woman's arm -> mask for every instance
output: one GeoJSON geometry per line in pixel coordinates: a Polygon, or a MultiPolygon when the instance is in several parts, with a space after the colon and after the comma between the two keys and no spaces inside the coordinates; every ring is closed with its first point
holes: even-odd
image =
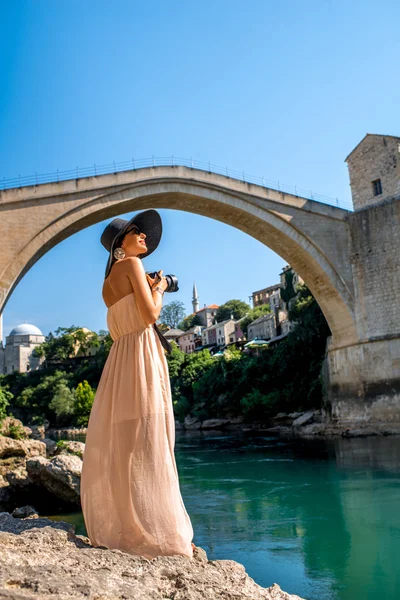
{"type": "MultiPolygon", "coordinates": [[[[142,315],[147,324],[152,324],[156,322],[161,311],[162,305],[162,294],[150,288],[141,259],[135,256],[136,257],[128,257],[127,266],[127,274],[133,289],[136,295],[137,302],[142,315]]],[[[163,277],[161,281],[158,285],[164,289],[166,286],[163,277]]]]}

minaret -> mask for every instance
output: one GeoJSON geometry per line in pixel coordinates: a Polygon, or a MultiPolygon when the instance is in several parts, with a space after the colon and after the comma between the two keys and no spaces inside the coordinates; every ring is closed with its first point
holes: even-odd
{"type": "Polygon", "coordinates": [[[193,309],[193,313],[196,313],[199,309],[198,295],[195,283],[194,282],[193,289],[193,296],[192,301],[193,309]]]}

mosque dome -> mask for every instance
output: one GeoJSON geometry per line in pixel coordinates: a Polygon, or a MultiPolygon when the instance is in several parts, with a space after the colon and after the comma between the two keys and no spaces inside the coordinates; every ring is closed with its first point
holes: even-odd
{"type": "Polygon", "coordinates": [[[34,325],[26,323],[24,323],[12,329],[9,335],[11,336],[22,335],[38,335],[42,336],[43,335],[40,329],[34,325]]]}

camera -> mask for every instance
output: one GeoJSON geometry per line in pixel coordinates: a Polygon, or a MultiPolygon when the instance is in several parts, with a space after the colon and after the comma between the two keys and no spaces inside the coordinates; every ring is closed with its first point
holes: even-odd
{"type": "MultiPolygon", "coordinates": [[[[172,274],[167,274],[169,275],[164,275],[168,284],[168,287],[164,290],[167,292],[175,292],[179,290],[178,284],[178,280],[176,276],[172,274]]],[[[158,277],[158,272],[152,272],[150,273],[146,273],[147,275],[153,279],[156,278],[156,280],[159,276],[158,277]]]]}

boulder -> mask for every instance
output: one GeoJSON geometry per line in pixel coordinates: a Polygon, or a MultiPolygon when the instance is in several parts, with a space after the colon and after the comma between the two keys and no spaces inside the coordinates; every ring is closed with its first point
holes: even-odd
{"type": "Polygon", "coordinates": [[[41,425],[31,425],[31,438],[40,440],[44,440],[45,436],[45,425],[43,424],[41,425]]]}
{"type": "Polygon", "coordinates": [[[351,438],[362,437],[375,436],[380,434],[376,430],[370,429],[364,428],[366,429],[348,429],[343,432],[342,433],[342,437],[351,438]]]}
{"type": "Polygon", "coordinates": [[[26,460],[26,468],[29,476],[32,481],[37,484],[41,484],[50,492],[62,500],[76,504],[80,507],[80,481],[82,466],[82,461],[78,456],[65,454],[61,454],[49,460],[41,456],[26,460]]]}
{"type": "Polygon", "coordinates": [[[85,447],[85,443],[76,441],[63,440],[61,445],[56,444],[56,448],[55,455],[64,454],[70,454],[78,456],[83,461],[83,455],[85,447]]]}
{"type": "Polygon", "coordinates": [[[200,429],[201,425],[201,423],[197,417],[193,417],[189,415],[188,414],[185,418],[184,423],[185,429],[200,429]]]}
{"type": "Polygon", "coordinates": [[[21,465],[6,472],[5,477],[11,487],[15,490],[17,489],[20,490],[24,488],[28,488],[32,483],[32,482],[28,475],[25,465],[21,465]]]}
{"type": "Polygon", "coordinates": [[[3,511],[0,516],[1,569],[0,576],[0,597],[8,598],[53,599],[65,600],[69,599],[84,600],[90,598],[140,600],[173,598],[177,600],[203,600],[207,598],[218,598],[248,600],[302,600],[299,596],[287,594],[275,583],[267,588],[260,587],[246,572],[244,566],[234,560],[208,560],[204,550],[196,548],[192,559],[182,555],[160,556],[151,560],[119,550],[92,546],[85,536],[76,535],[74,526],[61,521],[57,522],[43,518],[17,519],[3,511]]]}
{"type": "Polygon", "coordinates": [[[53,455],[56,453],[57,449],[57,443],[52,439],[46,437],[43,439],[43,443],[45,443],[46,447],[46,454],[48,457],[53,455]]]}
{"type": "Polygon", "coordinates": [[[222,429],[231,422],[230,421],[229,419],[225,419],[213,418],[212,419],[208,419],[203,421],[201,424],[201,429],[222,429]]]}
{"type": "Polygon", "coordinates": [[[313,421],[315,410],[311,410],[306,412],[294,420],[292,424],[293,427],[299,427],[311,422],[313,421]]]}
{"type": "Polygon", "coordinates": [[[33,507],[29,505],[28,505],[21,507],[17,508],[12,512],[12,516],[15,518],[38,518],[38,511],[33,507]]]}
{"type": "Polygon", "coordinates": [[[0,434],[6,436],[13,438],[14,435],[12,430],[16,430],[20,433],[21,439],[25,439],[29,437],[32,433],[31,428],[23,425],[22,421],[10,416],[3,419],[0,424],[0,434]]]}
{"type": "Polygon", "coordinates": [[[238,415],[240,416],[232,417],[227,417],[229,421],[230,424],[240,424],[244,422],[244,416],[242,415],[238,415]]]}
{"type": "Polygon", "coordinates": [[[277,420],[286,419],[292,415],[282,412],[280,412],[273,416],[271,420],[277,420]]]}
{"type": "Polygon", "coordinates": [[[42,442],[38,440],[27,439],[25,440],[8,438],[10,437],[0,436],[0,458],[4,458],[12,456],[28,457],[35,456],[46,456],[46,445],[42,442]]]}

